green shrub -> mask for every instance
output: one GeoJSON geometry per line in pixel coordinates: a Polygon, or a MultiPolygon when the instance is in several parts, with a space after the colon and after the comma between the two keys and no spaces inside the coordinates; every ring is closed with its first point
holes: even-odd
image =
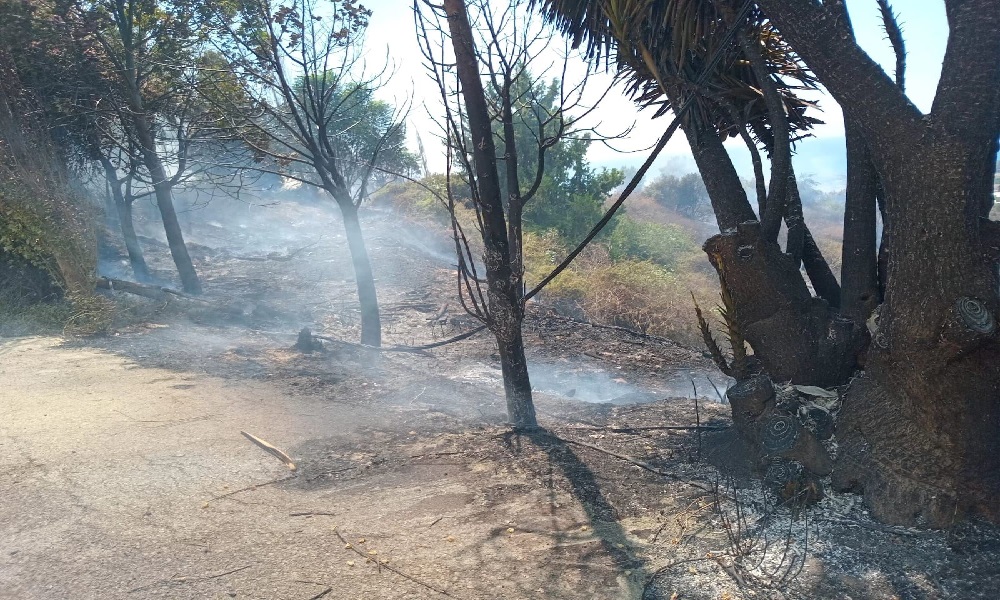
{"type": "MultiPolygon", "coordinates": [[[[419,181],[403,181],[390,184],[386,186],[373,195],[373,200],[377,203],[388,204],[401,213],[415,218],[431,220],[437,223],[449,223],[447,207],[442,200],[447,201],[448,196],[447,179],[444,174],[432,174],[419,181]]],[[[453,185],[452,192],[456,198],[456,202],[460,205],[469,196],[467,187],[453,185]]]]}
{"type": "Polygon", "coordinates": [[[63,318],[64,329],[72,333],[94,333],[106,329],[111,319],[113,305],[105,298],[95,295],[95,282],[97,258],[96,210],[69,182],[68,169],[44,133],[46,127],[15,115],[38,113],[24,109],[28,100],[7,94],[16,82],[4,81],[0,89],[0,258],[4,263],[2,284],[6,292],[0,302],[5,324],[23,318],[25,323],[38,322],[43,325],[57,317],[63,318]],[[46,293],[33,297],[26,289],[46,289],[59,289],[59,294],[46,293]],[[68,302],[68,310],[58,304],[68,302]]]}
{"type": "Polygon", "coordinates": [[[684,256],[699,252],[699,248],[690,235],[677,225],[664,225],[650,222],[638,221],[626,217],[621,219],[610,236],[609,243],[611,257],[616,261],[631,260],[649,261],[669,270],[675,270],[679,262],[684,256]]]}

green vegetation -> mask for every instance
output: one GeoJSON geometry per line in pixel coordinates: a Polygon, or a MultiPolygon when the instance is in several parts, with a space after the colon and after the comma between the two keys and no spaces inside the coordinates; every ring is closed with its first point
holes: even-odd
{"type": "MultiPolygon", "coordinates": [[[[538,295],[541,301],[567,314],[600,322],[615,324],[697,345],[701,343],[691,300],[691,292],[704,307],[718,305],[718,282],[710,270],[703,268],[704,255],[694,238],[679,225],[650,222],[623,216],[610,224],[603,235],[591,245],[538,295]]],[[[432,175],[419,182],[393,183],[376,194],[375,199],[416,220],[444,228],[449,224],[448,210],[430,189],[447,198],[444,175],[432,175]]],[[[524,233],[523,249],[525,280],[529,288],[540,281],[560,263],[574,246],[556,227],[532,227],[524,233]]],[[[564,217],[566,223],[579,223],[582,231],[588,231],[603,213],[591,214],[585,202],[568,202],[564,217]]],[[[456,211],[460,224],[465,228],[474,227],[475,215],[461,204],[467,193],[456,191],[456,211]]]]}
{"type": "MultiPolygon", "coordinates": [[[[0,83],[0,291],[0,335],[25,334],[39,326],[46,329],[63,328],[72,333],[93,333],[105,329],[110,319],[111,311],[108,302],[94,293],[94,280],[97,257],[94,211],[70,184],[66,168],[46,136],[39,134],[43,129],[16,115],[31,114],[23,108],[31,105],[18,91],[16,78],[10,77],[0,83]]],[[[4,72],[5,56],[0,48],[0,72],[4,72]]]]}
{"type": "MultiPolygon", "coordinates": [[[[514,81],[515,90],[511,96],[520,100],[512,109],[512,120],[517,157],[518,179],[520,190],[523,195],[537,185],[537,191],[524,207],[523,217],[526,230],[537,232],[553,229],[567,241],[573,243],[581,241],[603,214],[605,202],[612,190],[623,182],[623,172],[617,169],[594,169],[588,164],[586,156],[591,140],[589,134],[581,137],[562,137],[545,149],[543,174],[538,181],[539,159],[539,141],[552,134],[552,130],[572,123],[572,117],[562,114],[559,81],[553,80],[546,84],[523,71],[514,81]]],[[[498,156],[497,163],[503,196],[507,197],[507,162],[504,156],[498,156]]],[[[613,222],[605,231],[605,236],[614,226],[613,222]]],[[[504,152],[502,145],[497,145],[498,153],[504,152]]],[[[496,131],[497,137],[502,139],[502,131],[496,131]]],[[[500,124],[495,121],[494,128],[499,130],[500,124]]]]}
{"type": "Polygon", "coordinates": [[[649,261],[667,270],[676,270],[680,258],[693,253],[698,253],[699,249],[690,235],[677,225],[663,225],[658,223],[637,221],[627,217],[620,220],[610,235],[609,244],[611,259],[618,261],[633,259],[649,261]]]}

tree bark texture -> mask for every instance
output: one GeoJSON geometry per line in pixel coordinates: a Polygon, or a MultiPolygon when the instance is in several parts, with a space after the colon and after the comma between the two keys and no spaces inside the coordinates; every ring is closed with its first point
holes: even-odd
{"type": "MultiPolygon", "coordinates": [[[[862,491],[875,515],[888,522],[946,527],[972,512],[1000,522],[1000,336],[997,332],[1000,296],[996,258],[989,253],[983,214],[990,183],[986,174],[995,166],[1000,119],[1000,11],[995,0],[946,1],[950,31],[942,75],[931,114],[923,116],[855,42],[847,24],[838,22],[836,6],[787,0],[759,0],[761,6],[858,127],[865,140],[884,196],[886,266],[883,279],[884,295],[871,320],[872,338],[863,376],[855,380],[845,397],[837,433],[840,451],[833,479],[838,487],[862,491]]],[[[859,281],[870,282],[870,239],[850,243],[867,254],[859,281]]],[[[865,228],[855,233],[870,236],[870,206],[851,206],[865,228]]],[[[864,284],[850,294],[854,300],[862,300],[864,284]]]]}
{"type": "Polygon", "coordinates": [[[760,224],[754,221],[741,224],[735,230],[716,235],[706,242],[704,248],[720,277],[721,284],[732,301],[732,308],[737,326],[754,351],[754,355],[775,381],[790,381],[797,384],[824,386],[840,385],[850,377],[856,367],[863,340],[861,328],[851,321],[838,317],[824,300],[811,296],[796,262],[781,250],[776,242],[765,240],[760,234],[760,224]]]}
{"type": "Polygon", "coordinates": [[[347,239],[355,276],[361,315],[361,344],[377,347],[381,347],[381,326],[379,306],[373,272],[360,224],[357,208],[351,202],[346,205],[340,204],[347,239]]]}
{"type": "Polygon", "coordinates": [[[469,133],[473,147],[473,162],[483,226],[484,257],[488,286],[488,325],[496,337],[500,353],[509,418],[516,427],[530,428],[537,427],[521,333],[523,307],[520,275],[512,267],[512,256],[497,165],[491,121],[479,72],[477,53],[464,0],[443,0],[455,56],[456,67],[469,123],[469,133]]]}
{"type": "Polygon", "coordinates": [[[877,237],[877,202],[878,178],[860,126],[849,119],[845,119],[845,129],[847,164],[847,180],[841,277],[842,287],[842,314],[860,323],[864,323],[881,300],[878,278],[877,237]]]}
{"type": "Polygon", "coordinates": [[[689,116],[682,120],[681,126],[687,138],[700,173],[712,175],[703,177],[720,230],[724,232],[733,229],[740,223],[757,220],[737,172],[722,142],[714,128],[698,126],[689,116]]]}

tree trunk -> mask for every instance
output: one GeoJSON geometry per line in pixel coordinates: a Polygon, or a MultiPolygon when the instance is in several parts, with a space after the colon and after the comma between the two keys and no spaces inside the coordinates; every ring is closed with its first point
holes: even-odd
{"type": "MultiPolygon", "coordinates": [[[[758,220],[751,207],[738,174],[722,142],[714,128],[701,128],[689,117],[682,119],[682,128],[689,142],[693,155],[706,187],[720,230],[724,232],[734,229],[740,223],[758,220]]],[[[679,96],[673,95],[672,100],[679,96]]]]}
{"type": "Polygon", "coordinates": [[[845,119],[845,129],[847,160],[847,184],[844,220],[844,232],[841,275],[843,304],[841,313],[860,323],[864,323],[881,300],[878,282],[878,265],[876,232],[878,179],[860,126],[849,119],[845,119]]]}
{"type": "Polygon", "coordinates": [[[148,123],[143,115],[138,114],[133,117],[136,133],[141,145],[144,162],[153,183],[156,202],[161,215],[170,251],[182,283],[184,291],[191,294],[200,294],[203,290],[185,244],[182,232],[173,202],[171,188],[161,159],[155,148],[155,141],[148,123]]]}
{"type": "Polygon", "coordinates": [[[116,203],[123,236],[132,269],[137,281],[144,283],[151,282],[151,277],[140,245],[134,227],[132,204],[116,198],[116,203]]]}
{"type": "Polygon", "coordinates": [[[515,426],[531,428],[538,424],[533,404],[531,388],[520,325],[513,334],[513,339],[507,340],[501,340],[498,336],[498,343],[507,404],[508,418],[515,426]]]}
{"type": "Polygon", "coordinates": [[[355,276],[361,313],[361,344],[377,347],[381,347],[381,327],[379,306],[373,273],[358,216],[358,209],[351,203],[339,203],[344,221],[344,225],[355,276]]]}
{"type": "Polygon", "coordinates": [[[834,479],[838,487],[862,490],[874,513],[886,522],[947,526],[969,513],[977,513],[995,521],[1000,520],[1000,353],[997,317],[1000,313],[996,263],[984,253],[981,223],[965,214],[966,203],[979,204],[979,195],[969,194],[969,182],[979,179],[978,151],[930,130],[924,144],[910,144],[911,160],[888,166],[881,172],[887,199],[888,280],[884,302],[877,311],[867,371],[846,397],[839,432],[842,454],[834,479]]]}
{"type": "Polygon", "coordinates": [[[735,230],[716,235],[706,241],[704,248],[719,275],[726,297],[731,298],[731,311],[739,331],[754,350],[754,355],[773,380],[807,385],[833,386],[843,384],[856,369],[858,356],[864,340],[861,330],[854,322],[836,316],[826,301],[812,297],[796,262],[781,250],[776,242],[766,240],[760,235],[760,223],[750,222],[739,225],[735,230]]]}
{"type": "Polygon", "coordinates": [[[498,341],[510,421],[517,427],[532,428],[537,426],[524,352],[521,330],[523,315],[523,291],[520,284],[520,276],[512,267],[512,256],[497,165],[496,151],[493,139],[492,125],[478,68],[478,60],[470,22],[464,0],[445,0],[444,5],[455,55],[455,61],[469,123],[469,132],[473,147],[473,161],[478,193],[477,203],[482,215],[484,259],[488,284],[488,325],[498,341]]]}
{"type": "Polygon", "coordinates": [[[126,201],[121,191],[120,183],[111,161],[102,156],[101,162],[104,169],[108,186],[121,230],[129,259],[136,280],[145,283],[151,280],[150,274],[143,255],[142,249],[135,232],[131,202],[126,201]]]}

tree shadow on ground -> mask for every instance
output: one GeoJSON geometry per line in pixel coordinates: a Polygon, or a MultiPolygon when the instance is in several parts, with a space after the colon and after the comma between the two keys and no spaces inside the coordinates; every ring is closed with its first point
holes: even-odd
{"type": "Polygon", "coordinates": [[[603,493],[594,473],[577,455],[569,445],[555,434],[543,428],[530,431],[512,431],[505,436],[506,443],[516,450],[520,448],[522,438],[526,438],[534,445],[546,453],[551,465],[555,465],[569,484],[571,493],[586,514],[594,534],[600,541],[603,549],[621,575],[627,591],[627,598],[643,598],[644,586],[649,575],[645,561],[636,556],[636,550],[625,530],[618,521],[615,509],[603,493]]]}

